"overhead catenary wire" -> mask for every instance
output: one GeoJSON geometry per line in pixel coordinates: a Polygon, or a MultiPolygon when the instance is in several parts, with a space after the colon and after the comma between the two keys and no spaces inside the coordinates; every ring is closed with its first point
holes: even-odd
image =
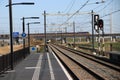
{"type": "MultiPolygon", "coordinates": [[[[101,7],[103,7],[103,4],[101,4],[96,7],[90,10],[90,11],[95,10],[101,7]]],[[[94,4],[105,3],[109,1],[110,0],[105,0],[107,1],[99,2],[94,3],[94,4]]]]}
{"type": "MultiPolygon", "coordinates": [[[[79,7],[81,8],[74,13],[70,14],[67,14],[65,15],[69,15],[69,16],[66,21],[62,24],[60,26],[64,25],[65,23],[71,19],[74,15],[78,14],[80,9],[82,9],[84,6],[88,4],[89,0],[83,5],[81,6],[83,7],[79,7]],[[71,16],[70,15],[71,15],[73,16],[71,16]]],[[[91,4],[94,4],[105,3],[103,2],[98,2],[94,3],[91,4]]],[[[60,14],[58,14],[64,16],[65,14],[60,14]]],[[[52,14],[55,15],[59,15],[57,14],[52,14]]],[[[46,14],[49,15],[51,14],[46,14]]],[[[91,12],[90,13],[91,15],[91,12]]],[[[84,14],[85,14],[85,13],[84,12],[84,14]]],[[[88,13],[87,12],[87,14],[88,14],[88,13]]]]}
{"type": "Polygon", "coordinates": [[[99,12],[103,10],[109,6],[113,1],[114,0],[112,0],[101,9],[96,12],[99,12]]]}
{"type": "Polygon", "coordinates": [[[120,11],[120,9],[115,11],[114,11],[110,13],[103,15],[101,18],[105,17],[118,12],[120,11]]]}
{"type": "Polygon", "coordinates": [[[90,0],[87,0],[75,13],[72,13],[74,14],[70,16],[65,22],[61,24],[61,26],[67,22],[76,14],[84,7],[86,6],[89,1],[90,0]]]}
{"type": "Polygon", "coordinates": [[[7,1],[3,0],[0,0],[0,8],[3,8],[5,5],[7,1]]]}
{"type": "Polygon", "coordinates": [[[69,13],[76,1],[77,0],[74,0],[74,1],[69,9],[68,9],[67,13],[69,13]]]}
{"type": "MultiPolygon", "coordinates": [[[[90,11],[98,9],[100,6],[101,8],[103,4],[101,4],[96,7],[90,10],[90,11]]],[[[100,3],[107,3],[105,2],[110,1],[108,0],[100,3]]]]}
{"type": "Polygon", "coordinates": [[[73,6],[76,0],[71,0],[67,7],[66,8],[63,12],[66,12],[67,10],[67,14],[73,6]],[[72,5],[71,6],[71,4],[72,4],[72,5]]]}

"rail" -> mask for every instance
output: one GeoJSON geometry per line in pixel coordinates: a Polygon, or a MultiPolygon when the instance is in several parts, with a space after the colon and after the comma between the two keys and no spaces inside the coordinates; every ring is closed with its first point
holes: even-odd
{"type": "Polygon", "coordinates": [[[75,50],[70,49],[66,49],[66,48],[62,46],[62,47],[54,45],[49,46],[53,49],[53,50],[62,60],[68,67],[70,69],[72,70],[70,71],[74,71],[73,72],[77,77],[79,79],[84,79],[84,76],[89,76],[91,78],[85,77],[88,79],[92,78],[90,79],[94,80],[92,79],[108,80],[111,79],[118,80],[120,79],[119,74],[120,76],[120,69],[119,65],[115,65],[106,61],[97,59],[97,58],[90,55],[85,55],[84,53],[78,52],[73,51],[75,50]],[[83,71],[82,73],[81,75],[81,71],[83,71]],[[74,70],[77,69],[76,71],[74,70]],[[82,74],[83,76],[81,76],[82,74]],[[76,67],[77,66],[79,67],[76,67]],[[88,72],[85,72],[86,71],[88,72]]]}

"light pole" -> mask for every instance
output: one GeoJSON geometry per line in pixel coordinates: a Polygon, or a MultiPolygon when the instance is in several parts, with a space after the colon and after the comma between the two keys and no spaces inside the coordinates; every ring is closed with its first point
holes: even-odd
{"type": "Polygon", "coordinates": [[[13,27],[12,14],[12,5],[17,5],[17,4],[21,5],[25,4],[23,5],[34,5],[34,3],[16,3],[12,4],[12,0],[8,0],[9,4],[5,7],[9,7],[9,18],[10,32],[10,48],[11,56],[10,54],[11,58],[10,62],[11,66],[11,70],[13,70],[13,62],[14,64],[13,57],[13,42],[12,38],[13,36],[12,35],[13,31],[13,27]]]}
{"type": "MultiPolygon", "coordinates": [[[[39,19],[39,17],[24,17],[21,19],[23,22],[22,21],[23,33],[25,33],[25,19],[39,19]]],[[[25,51],[25,39],[23,39],[23,47],[24,51],[25,51]]],[[[25,57],[25,52],[23,53],[24,59],[25,57]]]]}
{"type": "Polygon", "coordinates": [[[12,34],[13,30],[12,26],[13,28],[12,17],[12,0],[9,0],[9,19],[10,31],[10,44],[11,56],[11,64],[10,62],[11,66],[12,71],[13,69],[13,45],[12,34]]]}
{"type": "Polygon", "coordinates": [[[45,38],[44,42],[45,46],[44,47],[44,51],[46,52],[47,45],[46,44],[46,11],[44,11],[44,37],[45,35],[44,39],[45,38]]]}
{"type": "Polygon", "coordinates": [[[30,24],[40,24],[40,22],[30,22],[32,23],[27,23],[28,27],[28,42],[29,52],[30,54],[30,28],[29,30],[30,24]]]}

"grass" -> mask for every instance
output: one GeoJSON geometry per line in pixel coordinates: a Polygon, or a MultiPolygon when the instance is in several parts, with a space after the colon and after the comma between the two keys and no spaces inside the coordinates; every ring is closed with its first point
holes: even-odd
{"type": "Polygon", "coordinates": [[[114,51],[119,51],[120,53],[120,42],[115,42],[117,43],[113,43],[111,44],[113,52],[114,51]]]}
{"type": "MultiPolygon", "coordinates": [[[[112,47],[112,51],[116,51],[120,52],[120,42],[114,42],[110,43],[112,42],[108,42],[104,44],[105,47],[105,51],[110,51],[112,47]]],[[[83,44],[79,44],[79,46],[81,46],[91,48],[92,47],[92,43],[85,43],[83,44]]],[[[98,48],[98,43],[96,43],[94,44],[95,48],[98,48]]],[[[102,46],[102,45],[101,44],[101,46],[102,46]]]]}

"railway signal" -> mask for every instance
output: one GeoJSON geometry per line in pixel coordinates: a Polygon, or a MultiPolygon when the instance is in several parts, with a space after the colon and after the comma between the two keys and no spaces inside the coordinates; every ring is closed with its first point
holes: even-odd
{"type": "Polygon", "coordinates": [[[95,31],[98,33],[98,51],[99,51],[99,55],[101,55],[102,52],[104,54],[105,48],[104,48],[104,29],[103,29],[104,23],[102,19],[99,19],[99,15],[98,14],[94,15],[94,29],[95,29],[95,31]],[[101,44],[101,42],[100,42],[100,30],[102,31],[102,34],[103,34],[102,39],[103,39],[102,41],[102,44],[101,44]],[[102,47],[102,50],[101,50],[101,47],[102,47]],[[101,46],[101,45],[103,45],[101,46]]]}
{"type": "Polygon", "coordinates": [[[98,26],[102,31],[103,29],[104,23],[102,19],[99,19],[98,22],[98,26]]]}
{"type": "Polygon", "coordinates": [[[99,21],[99,15],[97,14],[98,15],[94,15],[94,28],[96,31],[97,33],[99,29],[98,23],[99,21]]]}

